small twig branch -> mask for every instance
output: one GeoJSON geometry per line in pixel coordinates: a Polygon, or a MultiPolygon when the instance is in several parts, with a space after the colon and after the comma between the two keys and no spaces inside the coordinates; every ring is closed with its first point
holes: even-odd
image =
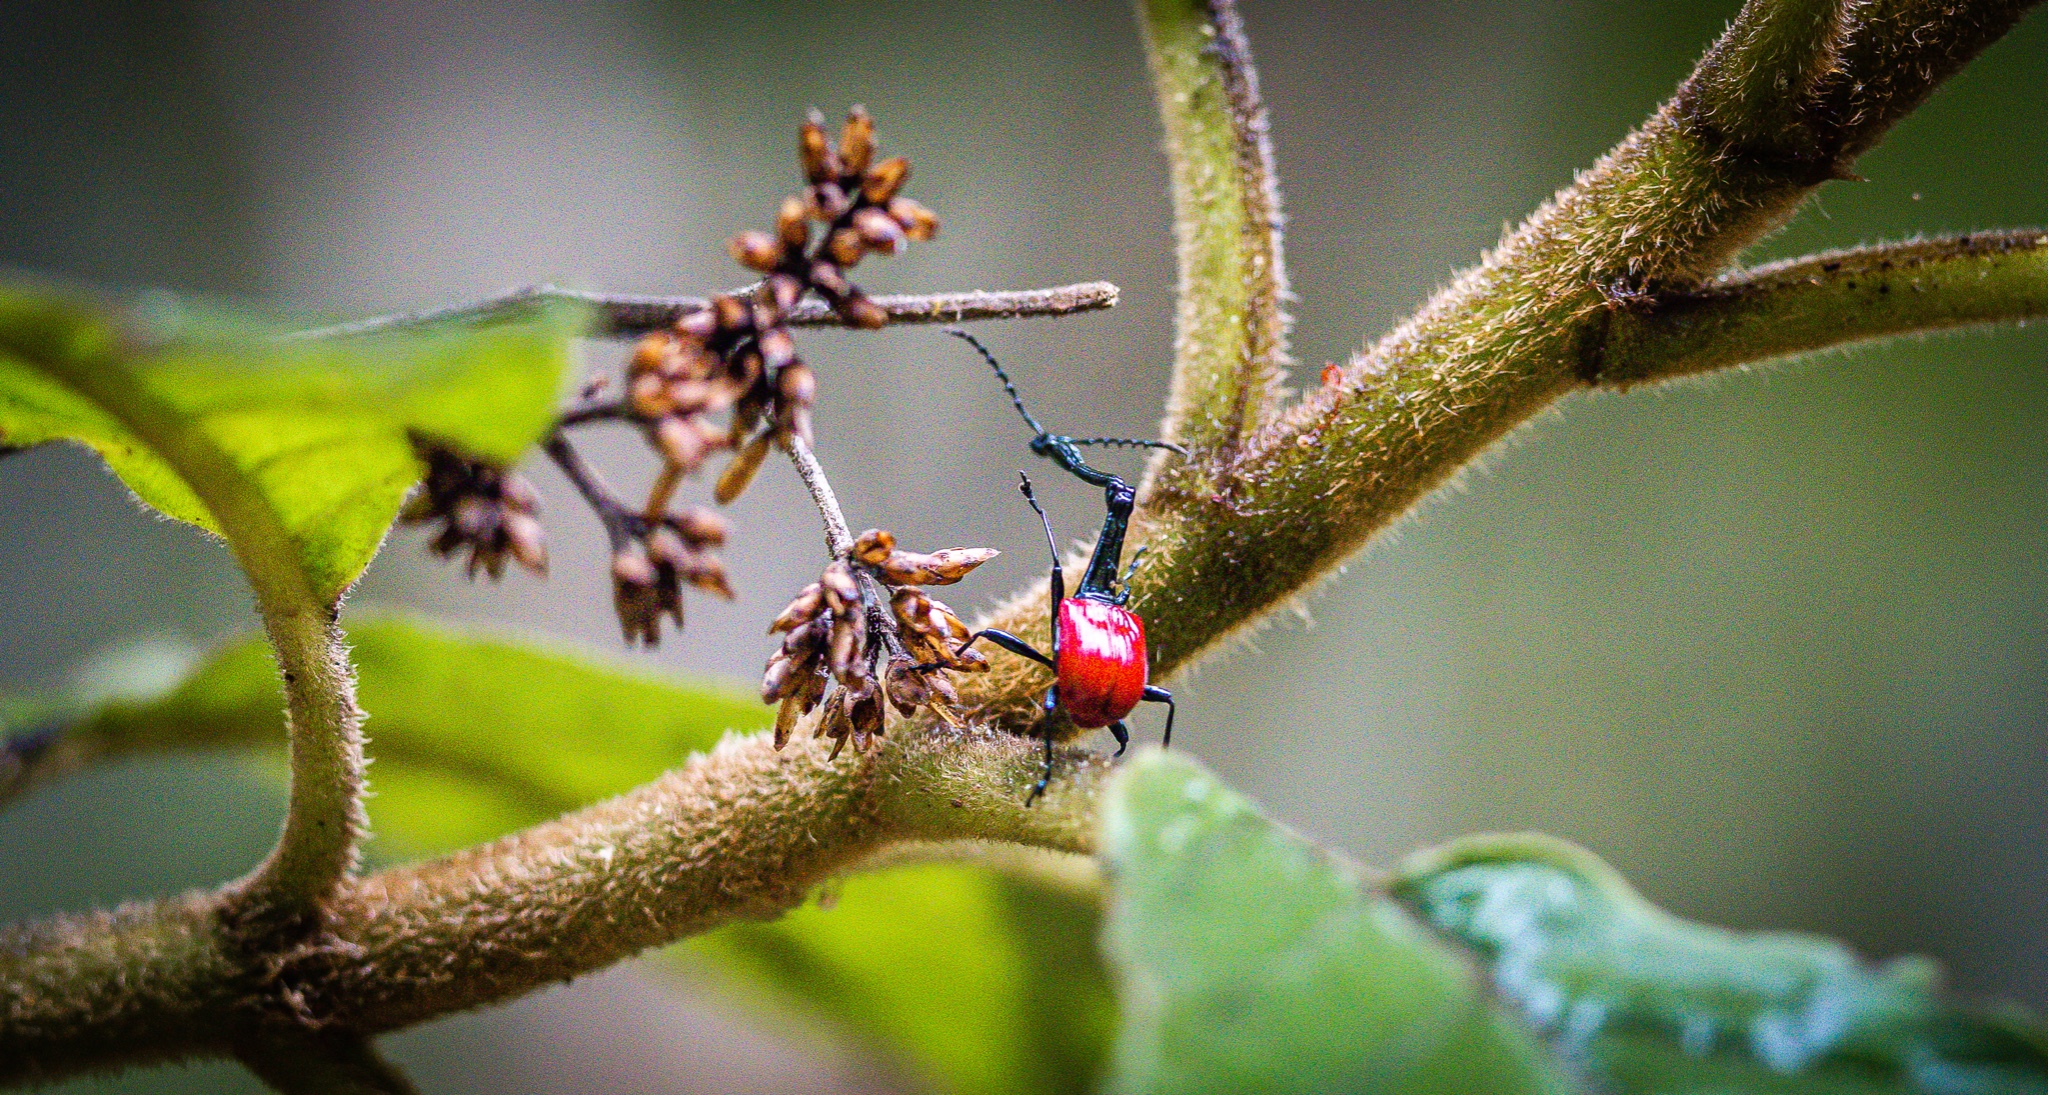
{"type": "Polygon", "coordinates": [[[611,552],[618,552],[632,536],[633,516],[602,476],[582,458],[565,436],[558,430],[543,441],[543,449],[599,517],[606,531],[611,552]]]}
{"type": "MultiPolygon", "coordinates": [[[[568,301],[587,305],[596,313],[591,337],[630,339],[673,325],[680,316],[708,307],[706,298],[593,292],[543,285],[516,288],[489,298],[466,304],[355,321],[294,333],[293,339],[320,339],[358,336],[445,323],[484,323],[515,317],[549,301],[568,301]]],[[[1069,315],[1114,307],[1120,291],[1110,282],[1094,281],[1034,290],[879,296],[872,298],[897,323],[934,323],[1069,315]]],[[[836,326],[844,322],[824,301],[811,298],[800,302],[785,317],[791,326],[836,326]]]]}
{"type": "Polygon", "coordinates": [[[1985,324],[2019,322],[2048,315],[2048,229],[2027,229],[1934,239],[1824,253],[1727,275],[1690,292],[1662,296],[1646,307],[1617,312],[1596,355],[1589,360],[1588,381],[1599,386],[1623,388],[1895,336],[1985,324]]]}
{"type": "MultiPolygon", "coordinates": [[[[851,559],[854,538],[823,467],[808,444],[799,436],[791,435],[782,444],[797,470],[823,519],[827,552],[835,559],[851,559]]],[[[890,609],[890,596],[866,566],[855,565],[852,570],[859,589],[870,634],[879,635],[891,658],[906,658],[896,620],[890,609]]]]}
{"type": "Polygon", "coordinates": [[[239,1049],[236,1058],[280,1095],[416,1095],[417,1089],[400,1070],[383,1058],[365,1038],[347,1033],[334,1038],[311,1034],[294,1037],[280,1033],[239,1049]]]}

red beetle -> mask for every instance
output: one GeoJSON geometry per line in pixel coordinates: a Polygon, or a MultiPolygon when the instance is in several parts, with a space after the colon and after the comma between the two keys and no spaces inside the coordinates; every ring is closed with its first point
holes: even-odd
{"type": "Polygon", "coordinates": [[[964,331],[946,329],[975,347],[994,370],[1033,433],[1030,449],[1092,485],[1104,487],[1107,516],[1079,588],[1068,598],[1055,536],[1026,476],[1020,472],[1020,490],[1043,523],[1053,560],[1050,582],[1052,617],[1052,651],[1049,657],[1010,633],[988,628],[969,637],[960,650],[983,638],[1052,669],[1057,679],[1046,695],[1036,733],[1045,739],[1045,772],[1027,797],[1027,805],[1046,790],[1053,771],[1053,743],[1063,730],[1054,714],[1064,710],[1073,726],[1082,729],[1108,728],[1118,744],[1117,756],[1128,746],[1129,734],[1122,721],[1141,701],[1167,703],[1168,715],[1161,744],[1170,745],[1175,708],[1171,693],[1148,683],[1149,670],[1142,618],[1124,605],[1130,595],[1126,584],[1143,553],[1141,549],[1119,581],[1123,542],[1135,502],[1135,491],[1121,479],[1088,466],[1080,457],[1077,446],[1096,444],[1158,447],[1185,454],[1178,446],[1163,442],[1106,438],[1078,439],[1050,434],[1027,412],[1014,385],[989,351],[964,331]]]}

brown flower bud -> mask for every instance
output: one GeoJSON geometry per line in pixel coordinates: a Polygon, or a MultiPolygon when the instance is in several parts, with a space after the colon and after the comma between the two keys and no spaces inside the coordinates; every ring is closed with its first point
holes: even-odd
{"type": "Polygon", "coordinates": [[[742,334],[751,330],[752,310],[747,303],[734,296],[722,294],[712,298],[711,303],[719,331],[728,334],[742,334]]]}
{"type": "Polygon", "coordinates": [[[797,665],[779,650],[768,661],[761,685],[761,695],[763,703],[774,703],[794,690],[797,665]]]}
{"type": "Polygon", "coordinates": [[[849,326],[859,329],[878,329],[887,325],[889,318],[888,312],[857,289],[852,289],[834,302],[834,309],[849,326]]]}
{"type": "Polygon", "coordinates": [[[768,369],[779,369],[796,359],[797,352],[794,340],[787,328],[776,327],[762,330],[756,342],[763,362],[768,369]]]}
{"type": "Polygon", "coordinates": [[[500,497],[507,509],[530,514],[537,513],[539,508],[539,499],[537,493],[531,485],[523,476],[507,473],[501,480],[500,497]]]}
{"type": "Polygon", "coordinates": [[[879,162],[866,172],[862,180],[862,195],[869,204],[883,205],[893,198],[910,173],[909,160],[899,156],[879,162]]]}
{"type": "Polygon", "coordinates": [[[725,567],[716,557],[702,551],[690,551],[685,556],[681,565],[682,574],[694,588],[715,594],[730,601],[736,597],[730,585],[725,567]]]}
{"type": "Polygon", "coordinates": [[[817,119],[805,121],[800,130],[799,149],[801,166],[806,177],[811,183],[819,183],[835,177],[841,172],[822,126],[817,119]]]}
{"type": "Polygon", "coordinates": [[[674,332],[701,344],[709,339],[717,330],[717,313],[708,307],[688,312],[679,317],[674,326],[674,332]]]}
{"type": "Polygon", "coordinates": [[[776,377],[777,391],[780,398],[785,404],[803,407],[812,406],[815,402],[817,386],[814,371],[800,362],[794,362],[783,367],[776,377]]]}
{"type": "Polygon", "coordinates": [[[674,406],[668,395],[668,386],[662,377],[654,373],[647,373],[633,379],[628,391],[627,402],[634,414],[647,419],[657,418],[669,412],[674,406]]]}
{"type": "Polygon", "coordinates": [[[993,549],[977,548],[955,548],[932,553],[894,552],[878,566],[881,578],[893,585],[944,585],[956,583],[976,567],[1001,553],[993,549]]]}
{"type": "Polygon", "coordinates": [[[764,274],[773,271],[781,261],[784,254],[783,245],[777,237],[757,230],[748,230],[730,239],[728,246],[729,254],[742,265],[764,274]]]}
{"type": "Polygon", "coordinates": [[[775,723],[773,744],[775,749],[780,750],[787,744],[791,733],[802,714],[803,706],[802,700],[797,696],[791,696],[782,700],[775,723]]]}
{"type": "Polygon", "coordinates": [[[866,667],[861,661],[865,650],[865,625],[857,614],[836,615],[831,633],[828,658],[831,671],[845,687],[852,688],[865,679],[866,667]]]}
{"type": "Polygon", "coordinates": [[[932,602],[922,591],[913,586],[905,586],[895,590],[891,599],[892,611],[902,625],[928,635],[935,636],[939,633],[933,630],[928,619],[932,602]]]}
{"type": "Polygon", "coordinates": [[[827,603],[835,614],[842,616],[857,615],[860,596],[858,583],[850,567],[842,560],[828,564],[821,576],[821,584],[827,603]]]}
{"type": "Polygon", "coordinates": [[[906,240],[905,231],[895,220],[881,210],[870,207],[857,210],[853,217],[853,225],[868,248],[886,255],[898,254],[906,240]]]}
{"type": "Polygon", "coordinates": [[[843,297],[854,289],[838,266],[827,260],[818,260],[812,264],[809,272],[811,284],[827,295],[833,297],[843,297]]]}
{"type": "Polygon", "coordinates": [[[628,368],[628,376],[636,376],[647,373],[664,373],[670,370],[679,348],[677,337],[670,332],[658,331],[644,336],[636,343],[628,368]]]}
{"type": "Polygon", "coordinates": [[[503,517],[502,528],[508,549],[520,564],[535,574],[544,576],[547,571],[547,556],[543,527],[537,519],[525,512],[509,511],[503,517]]]}
{"type": "Polygon", "coordinates": [[[722,546],[726,541],[729,531],[729,525],[726,519],[715,511],[703,506],[691,506],[664,517],[664,521],[694,547],[722,546]]]}
{"type": "Polygon", "coordinates": [[[804,292],[805,286],[801,279],[785,273],[772,274],[764,281],[763,290],[771,295],[779,309],[786,313],[793,308],[804,292]]]}
{"type": "Polygon", "coordinates": [[[971,631],[951,608],[944,603],[935,599],[928,599],[927,608],[929,626],[942,638],[957,642],[963,642],[970,637],[971,631]]]}
{"type": "Polygon", "coordinates": [[[865,254],[867,247],[859,232],[851,228],[843,228],[833,232],[827,240],[826,254],[842,268],[849,268],[857,264],[865,254]]]}
{"type": "Polygon", "coordinates": [[[885,683],[885,692],[890,701],[904,717],[913,716],[917,708],[930,701],[932,691],[922,674],[911,671],[909,660],[891,661],[885,683]]]}
{"type": "Polygon", "coordinates": [[[743,493],[759,470],[766,457],[772,437],[764,431],[744,444],[721,474],[714,490],[714,499],[721,505],[729,504],[743,493]]]}
{"type": "Polygon", "coordinates": [[[894,549],[896,541],[892,533],[881,529],[867,529],[858,536],[851,550],[852,558],[860,562],[872,565],[881,563],[894,549]]]}
{"type": "Polygon", "coordinates": [[[654,442],[665,458],[688,473],[700,466],[706,454],[704,439],[689,420],[681,415],[671,414],[661,418],[653,428],[654,442]]]}
{"type": "Polygon", "coordinates": [[[792,196],[784,199],[777,213],[777,235],[784,248],[790,251],[800,251],[809,245],[809,230],[805,206],[802,200],[792,196]]]}
{"type": "Polygon", "coordinates": [[[836,182],[823,182],[808,188],[806,213],[814,219],[827,224],[834,222],[852,207],[854,200],[836,182]]]}
{"type": "Polygon", "coordinates": [[[856,176],[866,172],[871,162],[874,149],[874,125],[870,116],[863,107],[855,106],[849,112],[839,143],[840,168],[843,174],[856,176]]]}
{"type": "Polygon", "coordinates": [[[889,216],[902,227],[907,238],[914,241],[926,241],[935,237],[939,227],[938,219],[932,211],[914,200],[900,195],[889,200],[886,207],[889,216]]]}

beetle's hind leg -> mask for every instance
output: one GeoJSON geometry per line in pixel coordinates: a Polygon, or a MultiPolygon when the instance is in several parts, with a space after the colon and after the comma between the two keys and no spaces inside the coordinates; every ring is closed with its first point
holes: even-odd
{"type": "Polygon", "coordinates": [[[1044,715],[1037,726],[1044,743],[1044,773],[1027,795],[1024,806],[1029,807],[1047,791],[1054,769],[1054,761],[1052,723],[1058,704],[1057,698],[1058,688],[1057,684],[1048,689],[1043,704],[1044,715]]]}
{"type": "Polygon", "coordinates": [[[1116,752],[1113,756],[1119,757],[1123,755],[1129,745],[1129,734],[1125,725],[1120,720],[1111,723],[1108,728],[1118,745],[1116,752]]]}
{"type": "Polygon", "coordinates": [[[1170,746],[1174,717],[1176,711],[1172,694],[1163,688],[1147,685],[1142,695],[1143,700],[1149,702],[1163,702],[1168,706],[1169,712],[1162,738],[1162,747],[1170,746]]]}

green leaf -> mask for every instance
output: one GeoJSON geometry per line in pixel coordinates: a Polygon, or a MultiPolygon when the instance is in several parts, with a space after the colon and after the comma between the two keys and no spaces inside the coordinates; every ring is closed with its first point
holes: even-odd
{"type": "Polygon", "coordinates": [[[281,340],[276,326],[155,296],[123,307],[81,294],[16,283],[0,285],[0,445],[19,447],[63,439],[89,446],[146,503],[167,515],[229,538],[254,581],[265,568],[287,569],[292,581],[321,603],[331,602],[366,567],[420,470],[408,434],[429,435],[479,457],[510,463],[546,429],[569,357],[569,340],[583,325],[580,309],[551,306],[518,323],[429,329],[356,338],[281,340]]]}
{"type": "Polygon", "coordinates": [[[994,1095],[1093,1091],[1115,1026],[1114,1001],[1094,944],[1101,917],[1094,895],[979,866],[937,862],[848,877],[822,903],[806,905],[772,924],[731,926],[684,944],[685,961],[710,963],[717,979],[770,1005],[795,1006],[849,1036],[856,1044],[884,1047],[930,1090],[994,1095]]]}
{"type": "Polygon", "coordinates": [[[2048,1042],[2031,1019],[2015,1014],[1974,1014],[1942,1000],[1934,963],[1914,956],[1872,966],[1833,940],[1795,933],[1739,933],[1675,918],[1645,901],[1613,870],[1583,849],[1549,837],[1477,836],[1417,856],[1402,868],[1394,890],[1435,927],[1470,948],[1487,964],[1498,987],[1597,1088],[1619,1092],[1808,1092],[1939,1093],[2048,1092],[2048,1042]]]}
{"type": "MultiPolygon", "coordinates": [[[[935,1090],[1002,1093],[1078,1092],[1093,1089],[1115,1020],[1107,979],[1093,945],[1099,913],[1087,886],[1062,887],[978,864],[915,865],[846,879],[827,908],[809,905],[773,923],[735,925],[674,949],[673,960],[764,1006],[801,1012],[898,1059],[935,1090]]],[[[372,619],[348,626],[370,738],[372,853],[383,858],[444,852],[490,839],[644,783],[732,732],[764,729],[773,712],[750,696],[701,682],[685,682],[511,642],[451,633],[402,619],[372,619]]],[[[195,747],[281,749],[284,737],[277,677],[264,646],[253,640],[225,648],[179,686],[153,701],[110,703],[69,732],[70,743],[94,755],[195,747]]]]}
{"type": "Polygon", "coordinates": [[[1255,1092],[1489,1093],[1499,1095],[1560,1089],[1539,1048],[1486,1000],[1467,965],[1389,900],[1364,893],[1353,869],[1274,823],[1190,759],[1150,750],[1133,760],[1110,786],[1101,847],[1113,894],[1103,944],[1119,977],[1124,1026],[1115,1049],[1107,1091],[1138,1093],[1255,1092]]]}

